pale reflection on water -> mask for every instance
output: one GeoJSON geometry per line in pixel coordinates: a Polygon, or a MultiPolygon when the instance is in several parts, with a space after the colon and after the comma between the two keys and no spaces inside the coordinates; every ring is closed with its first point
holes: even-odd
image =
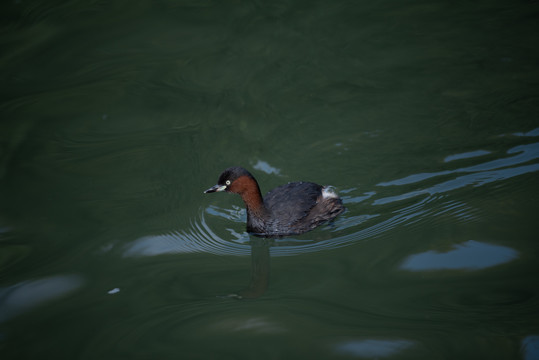
{"type": "Polygon", "coordinates": [[[211,330],[221,331],[225,333],[234,332],[245,332],[259,334],[271,334],[287,332],[288,330],[283,326],[264,317],[252,317],[250,318],[230,318],[219,320],[209,326],[211,330]]]}
{"type": "Polygon", "coordinates": [[[521,349],[523,356],[524,360],[535,360],[539,359],[539,336],[537,335],[532,335],[525,337],[522,341],[521,349]]]}
{"type": "Polygon", "coordinates": [[[380,199],[374,201],[374,205],[381,205],[401,200],[412,198],[419,195],[432,195],[444,193],[468,186],[480,186],[497,181],[502,181],[510,178],[528,173],[539,171],[539,164],[532,164],[510,167],[528,162],[539,158],[539,142],[534,144],[520,145],[512,148],[507,151],[508,154],[517,154],[510,157],[489,161],[484,163],[454,170],[446,170],[430,173],[413,174],[400,179],[379,183],[378,186],[401,186],[424,181],[436,177],[462,173],[466,174],[428,187],[393,196],[380,199]]]}
{"type": "Polygon", "coordinates": [[[409,348],[414,346],[414,342],[407,340],[391,340],[369,339],[357,340],[346,341],[335,345],[335,352],[339,354],[352,356],[362,358],[383,358],[395,355],[409,348]]]}
{"type": "Polygon", "coordinates": [[[454,249],[448,252],[428,251],[423,253],[412,255],[405,260],[401,266],[402,269],[413,271],[440,270],[449,269],[478,270],[502,264],[516,259],[519,255],[517,251],[508,247],[484,243],[472,240],[456,245],[454,249]]]}
{"type": "Polygon", "coordinates": [[[490,151],[482,150],[478,150],[470,152],[457,154],[447,156],[444,160],[444,162],[448,162],[456,160],[466,159],[485,155],[490,154],[490,151]]]}
{"type": "Polygon", "coordinates": [[[60,275],[36,280],[22,282],[5,288],[0,288],[0,322],[5,321],[15,316],[32,309],[47,302],[60,298],[69,294],[80,288],[84,282],[83,278],[77,275],[60,275]]]}

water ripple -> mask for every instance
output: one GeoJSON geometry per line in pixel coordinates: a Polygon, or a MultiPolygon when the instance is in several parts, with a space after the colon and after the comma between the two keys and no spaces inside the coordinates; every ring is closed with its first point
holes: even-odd
{"type": "MultiPolygon", "coordinates": [[[[271,256],[291,256],[338,248],[377,237],[399,226],[406,226],[425,221],[434,221],[450,216],[460,223],[476,220],[479,212],[465,202],[452,199],[450,192],[470,186],[476,187],[539,171],[539,163],[529,163],[539,158],[539,142],[511,147],[506,153],[514,156],[492,160],[466,167],[430,173],[415,174],[396,180],[379,183],[377,186],[408,185],[444,175],[458,175],[423,188],[419,188],[393,195],[380,197],[380,193],[352,188],[341,192],[348,211],[337,218],[333,223],[301,236],[275,239],[271,240],[271,256]],[[398,208],[387,208],[400,200],[413,200],[398,208]],[[370,206],[365,206],[370,201],[370,206]]],[[[246,218],[245,209],[239,207],[221,208],[214,205],[200,210],[199,216],[192,220],[188,229],[142,237],[131,242],[124,247],[123,252],[124,257],[143,256],[151,256],[163,254],[200,252],[221,255],[246,256],[251,253],[249,233],[235,230],[239,227],[243,229],[246,218]],[[214,231],[206,221],[208,215],[217,220],[221,218],[233,228],[223,228],[223,234],[214,231]]],[[[476,157],[487,154],[483,149],[446,157],[446,161],[476,157]]],[[[467,249],[475,250],[477,243],[469,243],[467,249]]]]}
{"type": "Polygon", "coordinates": [[[453,170],[447,170],[431,173],[414,174],[403,178],[391,181],[378,183],[378,186],[405,185],[420,182],[434,177],[458,173],[464,173],[493,170],[525,163],[539,158],[539,143],[532,143],[534,144],[520,145],[512,148],[507,151],[507,154],[518,154],[514,156],[495,160],[480,164],[453,170]]]}
{"type": "Polygon", "coordinates": [[[490,151],[482,150],[477,150],[475,151],[469,152],[451,155],[447,156],[444,160],[444,162],[448,162],[457,160],[466,159],[474,157],[478,157],[492,153],[490,151]]]}
{"type": "Polygon", "coordinates": [[[250,253],[249,247],[243,244],[242,238],[248,234],[241,236],[234,241],[226,241],[213,232],[207,224],[204,217],[203,211],[200,217],[200,221],[192,221],[189,230],[172,232],[167,234],[161,234],[149,236],[145,236],[134,241],[125,246],[123,254],[124,257],[144,256],[150,256],[175,253],[189,253],[204,252],[222,255],[246,255],[250,253]]]}
{"type": "MultiPolygon", "coordinates": [[[[226,211],[211,207],[209,211],[201,211],[199,219],[191,222],[190,230],[141,237],[124,246],[123,256],[127,257],[146,256],[152,256],[164,254],[205,252],[220,255],[226,255],[245,256],[250,254],[249,233],[238,233],[229,229],[233,239],[226,240],[213,232],[206,222],[205,213],[225,215],[226,211]]],[[[333,225],[327,226],[317,231],[317,234],[337,233],[342,235],[319,240],[313,238],[297,237],[289,237],[272,240],[273,246],[271,250],[272,256],[290,256],[314,252],[341,247],[377,236],[399,225],[404,224],[425,213],[427,210],[418,210],[422,204],[426,204],[433,199],[427,198],[418,203],[404,208],[397,211],[390,217],[353,233],[346,233],[345,229],[377,219],[381,215],[375,214],[356,217],[338,219],[333,225]]]]}

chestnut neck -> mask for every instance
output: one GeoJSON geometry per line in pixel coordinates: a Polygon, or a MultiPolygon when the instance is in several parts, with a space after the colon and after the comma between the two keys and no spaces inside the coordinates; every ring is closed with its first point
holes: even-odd
{"type": "Polygon", "coordinates": [[[242,198],[245,204],[248,211],[260,217],[264,216],[268,212],[264,204],[262,196],[257,182],[254,178],[246,176],[242,176],[235,180],[232,187],[231,191],[238,193],[242,198]]]}

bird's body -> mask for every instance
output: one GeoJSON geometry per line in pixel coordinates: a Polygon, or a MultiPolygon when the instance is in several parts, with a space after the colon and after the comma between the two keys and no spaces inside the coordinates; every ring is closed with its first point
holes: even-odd
{"type": "Polygon", "coordinates": [[[300,234],[311,230],[325,222],[330,221],[344,211],[344,207],[340,198],[326,187],[310,182],[292,182],[275,188],[262,197],[257,181],[248,171],[240,167],[233,167],[225,170],[220,176],[217,185],[205,191],[207,193],[221,191],[225,191],[239,194],[245,203],[247,211],[247,231],[255,235],[268,237],[300,234]]]}

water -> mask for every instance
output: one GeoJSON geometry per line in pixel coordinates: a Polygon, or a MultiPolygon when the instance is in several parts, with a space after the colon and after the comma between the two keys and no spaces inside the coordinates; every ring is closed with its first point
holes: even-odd
{"type": "Polygon", "coordinates": [[[0,156],[0,354],[3,359],[31,359],[46,356],[61,359],[175,358],[262,359],[314,358],[409,359],[539,359],[538,227],[539,91],[537,2],[481,1],[470,3],[408,1],[354,2],[197,2],[179,1],[103,2],[45,1],[5,1],[1,6],[2,22],[0,156]],[[225,167],[243,165],[258,178],[263,192],[288,181],[307,180],[335,186],[348,210],[332,224],[300,236],[263,241],[245,234],[245,215],[240,198],[227,194],[203,194],[225,167]]]}

